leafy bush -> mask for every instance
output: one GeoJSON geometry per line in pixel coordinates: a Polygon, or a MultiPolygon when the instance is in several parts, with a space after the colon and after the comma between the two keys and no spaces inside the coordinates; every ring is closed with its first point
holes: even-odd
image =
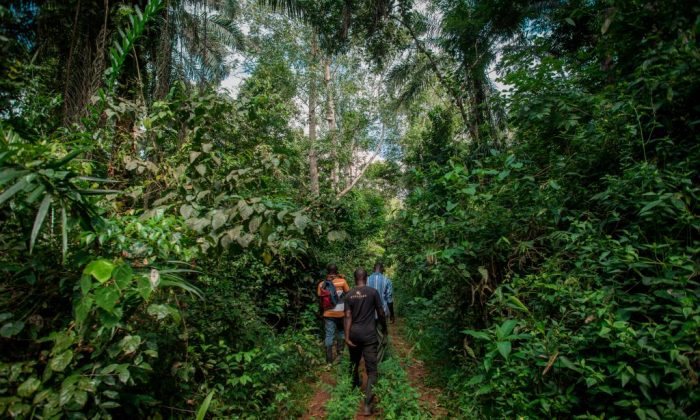
{"type": "Polygon", "coordinates": [[[538,22],[553,31],[536,39],[525,49],[514,48],[505,58],[506,80],[512,87],[508,101],[512,142],[489,151],[456,141],[450,128],[453,121],[437,111],[422,136],[420,153],[414,152],[406,181],[411,188],[404,208],[396,220],[393,253],[399,270],[397,290],[419,351],[448,385],[463,416],[486,417],[676,418],[697,416],[698,323],[700,310],[698,273],[698,162],[700,158],[696,129],[685,122],[697,120],[697,108],[686,106],[697,86],[697,62],[688,58],[697,53],[696,24],[676,15],[680,7],[643,12],[627,3],[611,1],[608,15],[599,3],[564,5],[538,22]],[[576,31],[600,34],[581,45],[561,44],[574,29],[558,23],[577,16],[576,31]],[[601,70],[611,53],[618,60],[611,69],[601,70]],[[644,26],[656,28],[651,34],[638,32],[644,26]]]}

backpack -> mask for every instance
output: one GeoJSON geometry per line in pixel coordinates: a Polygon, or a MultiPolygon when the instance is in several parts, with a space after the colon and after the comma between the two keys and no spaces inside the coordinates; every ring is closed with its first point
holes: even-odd
{"type": "Polygon", "coordinates": [[[331,309],[337,305],[338,301],[338,297],[335,286],[333,283],[332,279],[327,279],[323,281],[320,294],[321,303],[323,310],[327,310],[331,309]]]}

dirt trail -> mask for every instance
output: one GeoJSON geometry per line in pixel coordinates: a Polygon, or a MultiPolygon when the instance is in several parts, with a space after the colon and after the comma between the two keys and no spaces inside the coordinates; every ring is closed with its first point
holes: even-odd
{"type": "MultiPolygon", "coordinates": [[[[406,341],[403,331],[405,327],[400,319],[390,326],[390,343],[393,348],[393,352],[406,372],[411,386],[420,393],[419,402],[434,418],[448,418],[448,411],[440,405],[438,397],[441,393],[441,390],[425,385],[425,379],[428,374],[423,362],[413,357],[413,347],[406,341]]],[[[314,394],[307,404],[307,411],[301,418],[305,420],[326,419],[325,406],[326,402],[331,398],[328,388],[334,386],[336,382],[334,377],[335,368],[330,371],[323,371],[316,385],[314,394]]],[[[381,413],[376,413],[372,416],[364,416],[360,415],[362,408],[362,402],[358,407],[358,411],[355,419],[371,420],[381,418],[381,413]]],[[[361,366],[362,382],[364,387],[366,379],[362,363],[361,366]]]]}
{"type": "Polygon", "coordinates": [[[441,393],[441,390],[426,385],[425,380],[428,374],[423,362],[413,357],[413,346],[407,343],[403,331],[405,327],[401,319],[398,319],[394,325],[393,332],[390,336],[392,345],[403,367],[406,372],[410,383],[420,394],[419,399],[421,406],[425,408],[434,418],[448,418],[448,411],[440,405],[438,397],[441,393]]]}
{"type": "Polygon", "coordinates": [[[320,375],[319,380],[316,384],[314,394],[308,403],[306,413],[300,418],[304,420],[319,419],[323,419],[326,417],[325,408],[326,402],[331,398],[331,394],[328,392],[328,388],[334,386],[336,383],[335,379],[332,373],[334,370],[332,371],[323,371],[320,375]]]}

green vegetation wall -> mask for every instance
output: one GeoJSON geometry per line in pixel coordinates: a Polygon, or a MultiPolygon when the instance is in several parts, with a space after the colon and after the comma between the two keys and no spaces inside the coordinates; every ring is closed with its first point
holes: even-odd
{"type": "Polygon", "coordinates": [[[685,2],[568,2],[528,22],[530,42],[513,46],[503,58],[505,104],[509,113],[507,137],[480,144],[460,141],[458,115],[437,109],[407,152],[409,195],[391,230],[396,231],[387,244],[396,262],[401,306],[420,349],[453,393],[455,407],[466,417],[587,418],[688,418],[697,416],[700,399],[698,387],[700,316],[699,254],[700,248],[698,107],[696,100],[699,90],[698,7],[685,2]]]}

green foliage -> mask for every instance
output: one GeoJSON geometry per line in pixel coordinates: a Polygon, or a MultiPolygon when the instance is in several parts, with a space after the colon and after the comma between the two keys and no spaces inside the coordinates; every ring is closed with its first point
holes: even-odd
{"type": "MultiPolygon", "coordinates": [[[[444,1],[426,9],[407,2],[265,2],[305,20],[293,23],[247,4],[250,52],[243,57],[246,77],[234,99],[207,83],[225,78],[228,50],[242,47],[235,2],[162,1],[89,4],[73,1],[18,2],[0,10],[0,416],[140,418],[181,415],[275,418],[300,416],[294,384],[308,377],[320,361],[315,289],[323,265],[334,261],[345,274],[378,258],[394,262],[397,298],[416,348],[447,388],[454,411],[465,417],[696,418],[700,318],[698,186],[698,6],[691,2],[564,2],[444,1]],[[316,117],[328,112],[314,144],[305,141],[301,103],[316,105],[316,117]],[[310,150],[317,154],[321,195],[307,197],[310,150]],[[376,148],[383,156],[363,171],[356,161],[360,151],[376,148]],[[508,92],[499,97],[488,75],[495,60],[508,92]],[[387,78],[367,70],[394,65],[387,78]],[[321,86],[321,62],[331,78],[321,86]],[[356,184],[349,178],[359,171],[365,174],[356,184]]],[[[396,359],[383,363],[378,391],[386,418],[425,417],[396,359]]],[[[353,418],[360,398],[343,373],[327,409],[332,418],[353,418]]]]}
{"type": "Polygon", "coordinates": [[[110,67],[106,72],[106,84],[107,90],[111,93],[115,86],[126,59],[134,47],[135,43],[141,36],[150,20],[154,19],[156,14],[163,5],[162,0],[149,0],[142,14],[138,5],[134,5],[133,13],[127,14],[128,24],[124,29],[119,31],[119,39],[114,41],[113,46],[109,48],[110,67]]]}
{"type": "Polygon", "coordinates": [[[432,417],[419,405],[419,394],[410,384],[406,373],[400,364],[398,357],[391,357],[382,362],[379,366],[379,377],[374,392],[379,398],[379,402],[376,407],[381,411],[382,418],[391,419],[427,419],[432,417]]]}
{"type": "Polygon", "coordinates": [[[434,117],[416,146],[406,182],[412,188],[396,221],[397,235],[389,238],[398,269],[397,289],[418,349],[452,391],[461,415],[473,417],[547,417],[666,418],[689,417],[697,415],[697,353],[693,350],[698,338],[698,245],[697,132],[682,121],[696,121],[697,113],[686,106],[698,81],[678,73],[681,66],[694,75],[698,69],[690,56],[697,53],[696,24],[678,16],[682,1],[662,11],[641,11],[624,2],[610,2],[608,10],[597,4],[570,4],[541,13],[538,23],[552,31],[515,48],[505,57],[506,81],[513,87],[507,99],[513,140],[505,149],[493,138],[493,150],[485,154],[482,146],[461,143],[434,117]],[[634,28],[654,26],[653,35],[643,34],[634,28]],[[580,37],[580,32],[602,34],[598,37],[580,37]],[[616,65],[604,64],[614,53],[616,65]],[[655,42],[639,41],[650,36],[655,42]]]}
{"type": "Polygon", "coordinates": [[[359,408],[363,399],[363,394],[359,388],[353,388],[351,376],[349,373],[350,369],[350,365],[349,358],[344,358],[336,369],[337,384],[331,390],[331,398],[326,402],[325,409],[328,420],[346,420],[355,418],[359,408]]]}

